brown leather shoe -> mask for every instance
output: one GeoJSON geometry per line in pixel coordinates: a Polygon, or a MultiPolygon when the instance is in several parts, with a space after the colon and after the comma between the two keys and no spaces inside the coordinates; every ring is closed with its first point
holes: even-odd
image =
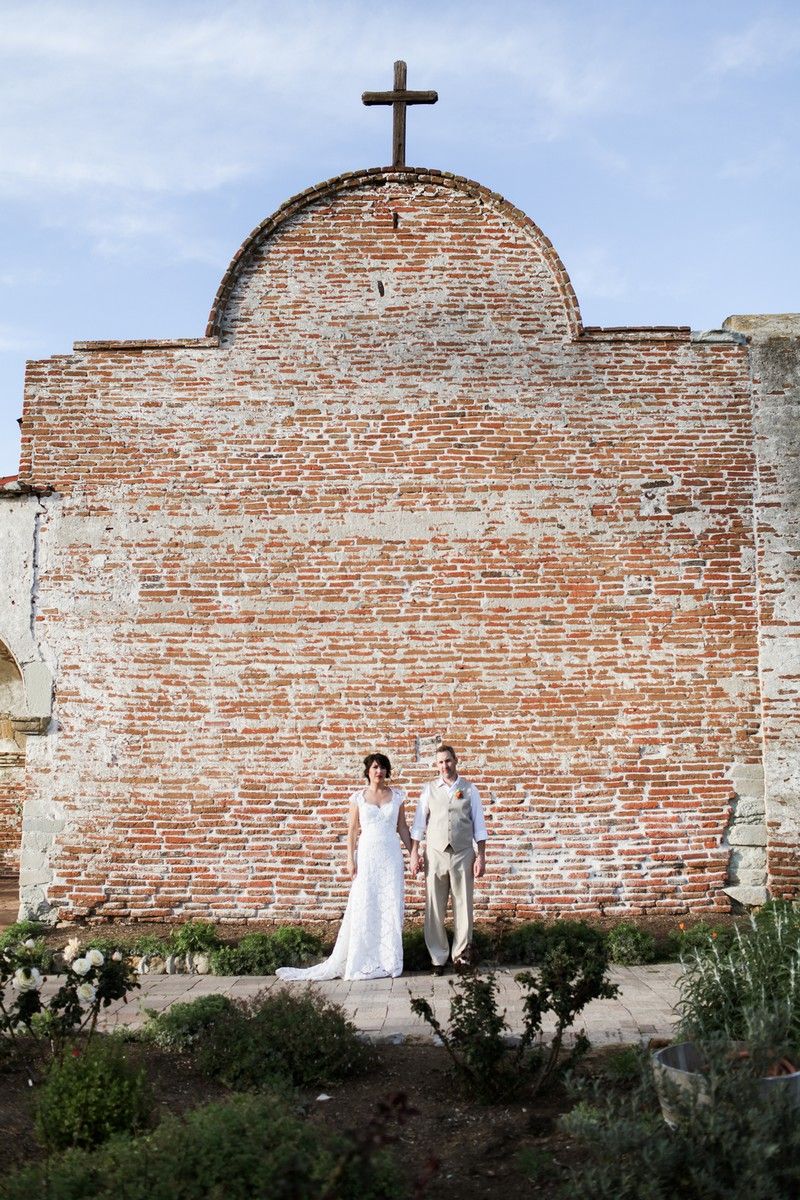
{"type": "Polygon", "coordinates": [[[444,964],[432,964],[432,974],[436,976],[441,976],[445,974],[446,968],[444,964]]]}

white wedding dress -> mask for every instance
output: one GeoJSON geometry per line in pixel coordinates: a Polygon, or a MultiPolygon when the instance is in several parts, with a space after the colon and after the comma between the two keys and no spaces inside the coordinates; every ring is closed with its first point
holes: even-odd
{"type": "Polygon", "coordinates": [[[397,825],[399,810],[405,799],[405,794],[400,788],[391,788],[391,799],[380,806],[366,802],[363,791],[356,792],[351,799],[359,806],[360,830],[356,858],[357,869],[333,952],[327,960],[308,968],[279,968],[276,973],[280,979],[320,981],[341,978],[349,981],[401,976],[403,967],[402,933],[404,914],[404,863],[397,825]]]}

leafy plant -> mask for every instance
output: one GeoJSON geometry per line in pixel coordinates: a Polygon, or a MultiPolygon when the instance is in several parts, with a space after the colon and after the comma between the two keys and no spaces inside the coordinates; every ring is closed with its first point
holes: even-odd
{"type": "Polygon", "coordinates": [[[218,994],[209,994],[188,1002],[178,1002],[162,1013],[146,1009],[148,1021],[141,1033],[143,1040],[150,1041],[164,1049],[184,1052],[194,1047],[201,1038],[207,1034],[221,1017],[226,1016],[235,1008],[234,1003],[229,997],[218,994]]]}
{"type": "Polygon", "coordinates": [[[43,936],[46,929],[41,923],[26,920],[17,922],[0,932],[0,956],[4,953],[13,954],[15,950],[26,949],[26,961],[41,972],[52,970],[54,956],[43,936]]]}
{"type": "Polygon", "coordinates": [[[713,1053],[709,1056],[708,1099],[702,1101],[692,1090],[674,1090],[669,1099],[678,1123],[671,1130],[661,1118],[649,1063],[644,1061],[636,1086],[609,1091],[602,1080],[580,1086],[581,1101],[561,1123],[566,1132],[583,1144],[562,1191],[568,1200],[789,1200],[800,1193],[800,1114],[785,1094],[772,1093],[767,1097],[758,1091],[758,1071],[749,1060],[734,1061],[713,1053]]]}
{"type": "Polygon", "coordinates": [[[553,1180],[558,1170],[556,1160],[551,1152],[537,1147],[526,1147],[517,1152],[515,1159],[515,1164],[519,1172],[530,1182],[536,1184],[543,1184],[553,1180]]]}
{"type": "Polygon", "coordinates": [[[203,953],[208,953],[216,949],[220,944],[220,939],[215,927],[212,923],[199,920],[188,920],[172,932],[169,943],[171,951],[181,955],[203,953]]]}
{"type": "Polygon", "coordinates": [[[621,922],[607,932],[606,941],[611,961],[623,965],[634,965],[652,962],[655,957],[655,940],[649,932],[627,922],[621,922]]]}
{"type": "Polygon", "coordinates": [[[598,1074],[613,1086],[626,1086],[640,1078],[642,1071],[642,1056],[643,1052],[640,1046],[625,1046],[606,1055],[600,1066],[598,1074]]]}
{"type": "Polygon", "coordinates": [[[12,924],[0,932],[0,951],[29,939],[37,939],[43,935],[47,927],[39,922],[24,920],[12,924]]]}
{"type": "Polygon", "coordinates": [[[723,927],[710,924],[704,921],[699,921],[689,924],[682,921],[675,930],[670,933],[667,940],[667,952],[669,957],[683,959],[695,952],[709,952],[716,946],[718,952],[728,951],[735,940],[736,936],[735,927],[723,927]]]}
{"type": "Polygon", "coordinates": [[[146,1126],[154,1104],[142,1070],[136,1071],[124,1058],[120,1047],[112,1043],[96,1042],[83,1048],[76,1046],[51,1062],[37,1098],[36,1109],[36,1127],[39,1140],[47,1150],[61,1150],[72,1146],[93,1147],[119,1132],[133,1132],[146,1126]]]}
{"type": "Polygon", "coordinates": [[[270,933],[256,932],[245,935],[236,946],[221,946],[212,952],[210,963],[213,972],[222,975],[272,975],[279,966],[304,966],[322,956],[322,941],[318,936],[296,926],[283,926],[270,933]]]}
{"type": "Polygon", "coordinates": [[[214,1021],[196,1047],[196,1060],[202,1072],[234,1088],[261,1088],[278,1079],[303,1088],[334,1081],[366,1069],[371,1057],[370,1052],[340,1007],[328,1002],[316,993],[280,989],[262,994],[249,1002],[238,1002],[214,1021]]]}
{"type": "Polygon", "coordinates": [[[421,971],[430,970],[431,960],[424,938],[424,932],[421,925],[404,929],[402,934],[403,956],[403,967],[405,971],[421,971]]]}
{"type": "Polygon", "coordinates": [[[476,973],[461,978],[453,987],[448,1030],[442,1026],[425,998],[413,998],[410,1007],[436,1031],[469,1092],[485,1102],[521,1094],[532,1095],[549,1085],[558,1070],[572,1063],[589,1045],[582,1033],[564,1064],[560,1060],[564,1033],[589,1001],[598,998],[612,998],[619,990],[605,979],[608,962],[604,950],[599,946],[590,951],[577,950],[556,943],[549,948],[536,975],[526,971],[516,977],[526,990],[523,1002],[524,1033],[514,1048],[506,1041],[507,1023],[497,1009],[495,974],[482,977],[476,973]],[[556,1016],[556,1028],[549,1047],[542,1042],[543,1017],[550,1011],[556,1016]]]}
{"type": "Polygon", "coordinates": [[[169,939],[153,934],[145,934],[136,938],[131,945],[131,952],[137,955],[167,957],[171,951],[171,943],[169,939]]]}
{"type": "Polygon", "coordinates": [[[602,953],[605,940],[602,933],[584,921],[565,920],[549,923],[538,921],[521,923],[503,931],[499,940],[498,957],[502,963],[517,965],[535,965],[541,962],[553,947],[563,947],[571,954],[578,954],[584,951],[602,953]]]}
{"type": "Polygon", "coordinates": [[[785,1036],[793,1052],[800,1052],[800,913],[788,905],[774,905],[751,920],[749,930],[736,929],[733,943],[727,951],[720,951],[714,942],[709,949],[691,954],[684,961],[685,970],[680,986],[681,1035],[688,1039],[700,1040],[716,1035],[723,1035],[730,1039],[747,1040],[766,1012],[773,1021],[783,1022],[785,1036]]]}
{"type": "Polygon", "coordinates": [[[244,1200],[263,1195],[273,1200],[386,1200],[403,1195],[398,1169],[382,1144],[361,1152],[352,1139],[331,1134],[298,1116],[283,1100],[271,1095],[250,1095],[197,1108],[183,1120],[168,1115],[148,1137],[118,1136],[95,1151],[73,1150],[48,1162],[25,1168],[4,1181],[4,1200],[27,1200],[41,1196],[53,1200],[73,1200],[77,1197],[107,1200],[195,1200],[225,1196],[227,1200],[244,1200]]]}

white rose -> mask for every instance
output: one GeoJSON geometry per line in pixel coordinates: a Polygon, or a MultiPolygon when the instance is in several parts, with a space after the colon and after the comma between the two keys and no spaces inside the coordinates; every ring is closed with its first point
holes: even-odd
{"type": "Polygon", "coordinates": [[[30,949],[34,949],[36,945],[36,941],[32,938],[28,938],[23,944],[25,948],[30,949]]]}
{"type": "Polygon", "coordinates": [[[14,985],[17,990],[21,992],[25,992],[33,990],[39,990],[43,981],[41,974],[36,968],[19,968],[15,973],[13,980],[14,985]]]}
{"type": "Polygon", "coordinates": [[[94,948],[88,950],[85,957],[92,967],[100,967],[104,961],[104,956],[100,950],[94,948]]]}
{"type": "Polygon", "coordinates": [[[72,964],[72,968],[75,973],[81,976],[84,976],[93,968],[87,957],[75,959],[72,964]]]}
{"type": "Polygon", "coordinates": [[[96,996],[96,988],[90,982],[83,982],[76,989],[78,998],[83,1002],[90,1003],[94,1001],[96,996]]]}
{"type": "Polygon", "coordinates": [[[78,938],[73,938],[68,941],[62,952],[62,956],[66,963],[71,963],[77,956],[80,948],[80,944],[78,938]]]}
{"type": "Polygon", "coordinates": [[[116,962],[121,962],[123,957],[122,953],[117,949],[112,955],[112,960],[116,962]]]}

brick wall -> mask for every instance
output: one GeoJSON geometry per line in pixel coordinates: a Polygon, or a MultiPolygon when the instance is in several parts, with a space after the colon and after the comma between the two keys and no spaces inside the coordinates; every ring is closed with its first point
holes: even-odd
{"type": "Polygon", "coordinates": [[[0,875],[17,873],[19,869],[21,834],[21,816],[25,790],[25,776],[24,765],[16,763],[12,766],[5,761],[0,761],[0,875]]]}
{"type": "Polygon", "coordinates": [[[205,339],[157,344],[79,344],[74,354],[30,364],[26,383],[21,480],[52,491],[40,520],[37,631],[56,667],[55,726],[30,778],[31,799],[65,822],[50,848],[49,901],[67,915],[334,917],[343,909],[346,806],[366,751],[390,753],[398,780],[413,796],[427,776],[437,736],[460,747],[464,772],[482,787],[490,832],[490,873],[477,899],[480,915],[727,910],[728,829],[734,797],[731,772],[761,764],[752,510],[754,469],[747,350],[733,334],[698,342],[685,330],[582,330],[573,292],[553,249],[532,222],[483,188],[447,177],[410,171],[347,176],[295,199],[245,243],[222,284],[205,339]]]}

